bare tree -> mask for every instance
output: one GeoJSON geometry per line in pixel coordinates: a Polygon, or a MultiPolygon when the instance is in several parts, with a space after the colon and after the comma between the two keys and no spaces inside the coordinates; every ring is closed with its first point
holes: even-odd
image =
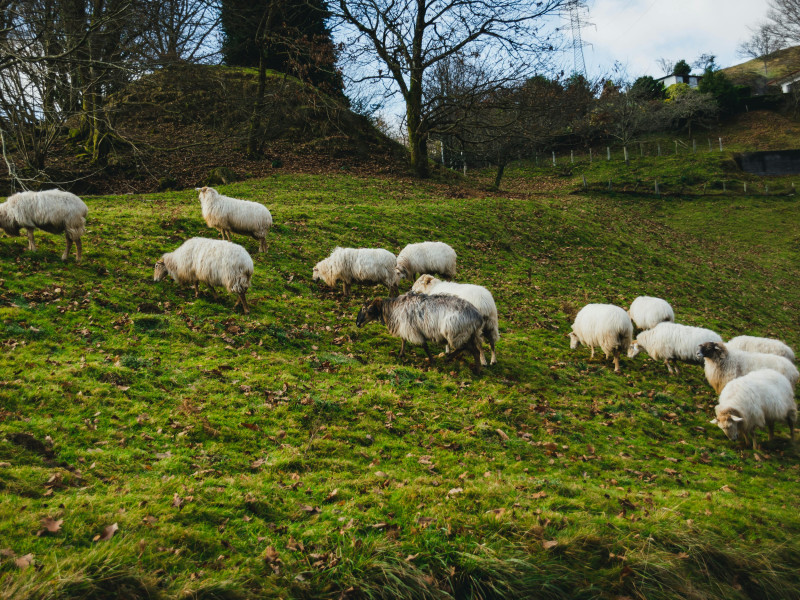
{"type": "Polygon", "coordinates": [[[782,43],[772,30],[768,25],[762,25],[755,30],[751,29],[751,37],[740,44],[737,49],[737,53],[742,57],[754,59],[759,59],[763,62],[764,70],[764,76],[768,78],[768,63],[771,55],[782,47],[782,43]]]}
{"type": "Polygon", "coordinates": [[[459,53],[479,59],[491,57],[493,65],[492,87],[502,78],[505,82],[520,81],[533,72],[545,51],[552,49],[552,41],[544,34],[547,16],[554,14],[567,4],[567,0],[541,0],[534,2],[519,0],[339,0],[332,11],[341,31],[347,35],[345,46],[351,65],[361,65],[363,73],[354,77],[355,81],[382,82],[387,85],[387,94],[399,93],[405,105],[405,124],[408,134],[411,166],[417,176],[424,177],[428,174],[427,141],[437,124],[430,97],[425,94],[426,74],[439,63],[459,53]]]}
{"type": "Polygon", "coordinates": [[[656,63],[662,71],[663,75],[667,76],[673,74],[674,70],[675,62],[674,60],[662,57],[662,58],[657,59],[656,63]]]}
{"type": "Polygon", "coordinates": [[[769,21],[765,26],[781,43],[784,46],[800,44],[800,0],[769,0],[769,10],[767,14],[769,21]]]}
{"type": "Polygon", "coordinates": [[[167,64],[177,62],[202,62],[219,55],[219,44],[214,41],[220,21],[220,11],[219,0],[164,0],[153,3],[146,30],[143,35],[143,49],[155,64],[167,64]]]}

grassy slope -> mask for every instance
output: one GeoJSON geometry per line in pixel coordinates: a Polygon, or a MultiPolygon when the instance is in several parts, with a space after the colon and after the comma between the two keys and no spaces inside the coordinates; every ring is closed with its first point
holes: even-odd
{"type": "MultiPolygon", "coordinates": [[[[60,264],[61,239],[39,233],[40,251],[25,253],[23,239],[0,239],[0,325],[5,352],[0,360],[0,551],[0,598],[112,597],[111,590],[125,590],[125,597],[244,597],[250,594],[315,597],[677,597],[796,597],[799,455],[784,429],[757,454],[737,451],[709,421],[715,399],[699,368],[687,365],[677,378],[650,360],[624,360],[622,377],[584,350],[570,352],[565,336],[574,311],[587,301],[627,304],[641,292],[669,298],[682,322],[713,327],[726,337],[743,332],[781,337],[797,348],[800,290],[797,286],[800,229],[795,198],[663,200],[525,193],[535,181],[512,171],[513,199],[401,182],[340,176],[282,176],[223,188],[224,193],[265,201],[276,219],[267,255],[257,255],[249,317],[231,313],[232,297],[194,299],[189,290],[152,282],[152,266],[159,255],[192,235],[214,236],[203,224],[194,193],[92,198],[84,264],[60,264]],[[401,364],[395,357],[400,344],[377,325],[354,328],[360,302],[384,291],[359,288],[351,300],[311,282],[311,266],[337,244],[400,249],[407,241],[447,240],[459,253],[459,279],[485,284],[493,290],[501,315],[500,363],[475,379],[465,363],[427,367],[419,347],[401,364]],[[19,433],[52,439],[52,456],[19,446],[19,433]],[[36,536],[44,517],[63,519],[60,532],[36,536]],[[111,541],[92,540],[113,522],[120,528],[111,541]],[[21,570],[14,561],[30,552],[36,566],[21,570]]],[[[237,238],[253,252],[257,243],[237,238]]]]}
{"type": "MultiPolygon", "coordinates": [[[[775,52],[767,61],[767,72],[766,76],[769,80],[782,78],[800,69],[800,46],[793,46],[775,52]]],[[[735,83],[747,84],[754,79],[764,77],[764,61],[760,59],[754,59],[721,70],[735,83]]]]}

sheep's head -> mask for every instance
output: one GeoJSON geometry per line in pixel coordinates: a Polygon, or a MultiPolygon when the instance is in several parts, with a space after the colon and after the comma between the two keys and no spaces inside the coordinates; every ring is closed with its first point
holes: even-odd
{"type": "Polygon", "coordinates": [[[634,340],[630,346],[628,350],[627,356],[630,358],[634,358],[635,357],[639,354],[641,350],[640,348],[637,340],[634,340]]]}
{"type": "Polygon", "coordinates": [[[422,293],[427,293],[435,284],[440,282],[436,278],[431,275],[427,274],[422,274],[417,280],[412,287],[412,291],[422,293]]]}
{"type": "Polygon", "coordinates": [[[216,189],[205,186],[201,188],[195,188],[199,193],[199,199],[201,202],[209,200],[215,195],[217,195],[216,189]]]}
{"type": "Polygon", "coordinates": [[[316,264],[313,269],[313,280],[316,281],[321,279],[328,285],[333,288],[336,284],[336,277],[332,276],[329,259],[324,259],[316,264]]]}
{"type": "Polygon", "coordinates": [[[729,408],[719,412],[716,418],[711,420],[710,423],[718,425],[719,428],[723,430],[728,438],[732,441],[736,441],[740,433],[740,430],[743,426],[744,419],[736,409],[729,408]]]}
{"type": "Polygon", "coordinates": [[[16,220],[9,213],[5,204],[0,204],[0,226],[9,236],[18,236],[20,232],[20,227],[16,220]]]}
{"type": "Polygon", "coordinates": [[[706,342],[698,346],[696,354],[697,359],[701,361],[705,358],[713,359],[717,359],[727,354],[727,350],[724,344],[716,342],[706,342]]]}
{"type": "Polygon", "coordinates": [[[398,282],[409,277],[407,265],[398,263],[395,269],[396,281],[398,282]]]}
{"type": "Polygon", "coordinates": [[[163,259],[159,259],[155,264],[154,275],[154,281],[159,282],[163,280],[166,276],[168,272],[163,259]]]}
{"type": "Polygon", "coordinates": [[[570,349],[575,349],[579,347],[580,345],[580,341],[578,337],[574,332],[571,332],[567,335],[569,335],[570,341],[570,349]]]}
{"type": "Polygon", "coordinates": [[[383,301],[379,298],[371,301],[364,305],[359,311],[356,322],[357,327],[361,328],[364,324],[375,321],[383,321],[383,316],[382,307],[383,301]]]}

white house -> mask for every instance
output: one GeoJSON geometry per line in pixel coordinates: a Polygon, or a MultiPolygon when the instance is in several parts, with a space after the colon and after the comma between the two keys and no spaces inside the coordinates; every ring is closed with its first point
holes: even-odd
{"type": "Polygon", "coordinates": [[[667,88],[677,83],[686,83],[692,88],[697,88],[702,77],[703,76],[693,75],[686,76],[671,74],[655,80],[662,83],[667,88]]]}
{"type": "Polygon", "coordinates": [[[782,93],[786,94],[790,93],[793,84],[797,83],[800,79],[800,71],[796,71],[791,73],[785,77],[780,79],[775,79],[767,83],[770,85],[780,85],[782,93]]]}

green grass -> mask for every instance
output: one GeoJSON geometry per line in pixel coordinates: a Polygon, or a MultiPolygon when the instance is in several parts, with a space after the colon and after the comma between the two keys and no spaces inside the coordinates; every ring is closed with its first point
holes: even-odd
{"type": "MultiPolygon", "coordinates": [[[[797,285],[800,228],[795,198],[656,198],[572,193],[574,178],[551,177],[543,194],[539,173],[511,169],[508,195],[490,195],[429,184],[338,176],[282,176],[224,187],[222,192],[265,202],[275,217],[267,254],[256,255],[250,316],[232,312],[233,296],[214,299],[151,278],[156,258],[192,235],[216,236],[203,224],[195,192],[87,198],[90,214],[83,265],[59,262],[63,239],[37,232],[38,252],[26,253],[24,239],[0,238],[0,548],[0,598],[448,598],[798,598],[798,452],[783,429],[757,453],[737,449],[709,421],[716,400],[699,367],[686,365],[678,377],[650,360],[622,360],[623,376],[584,349],[570,352],[565,334],[576,311],[587,302],[626,304],[644,292],[670,299],[681,322],[711,327],[727,338],[740,333],[778,336],[797,348],[800,289],[797,285]],[[311,267],[337,245],[400,247],[426,238],[447,241],[459,252],[459,278],[491,288],[502,316],[497,365],[474,378],[466,362],[427,364],[420,347],[398,361],[399,342],[376,323],[357,330],[354,318],[361,303],[386,291],[355,286],[351,299],[311,281],[311,267]],[[59,532],[39,534],[44,517],[63,520],[59,532]],[[115,522],[119,529],[109,540],[93,539],[115,522]],[[14,562],[30,553],[34,564],[23,569],[14,562]]],[[[236,238],[254,253],[256,240],[236,238]]]]}

